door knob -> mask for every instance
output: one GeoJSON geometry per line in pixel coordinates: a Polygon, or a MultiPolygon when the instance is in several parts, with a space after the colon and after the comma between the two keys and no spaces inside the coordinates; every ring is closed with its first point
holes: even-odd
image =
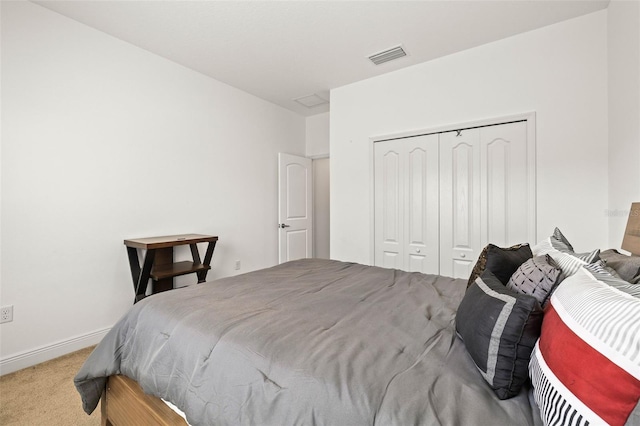
{"type": "Polygon", "coordinates": [[[465,253],[461,253],[460,256],[461,258],[465,258],[466,256],[466,254],[465,253]]]}
{"type": "Polygon", "coordinates": [[[420,248],[416,249],[416,253],[420,253],[422,251],[419,249],[420,248]]]}
{"type": "Polygon", "coordinates": [[[282,223],[284,224],[279,224],[279,228],[283,229],[287,227],[289,227],[291,226],[286,224],[282,223]]]}

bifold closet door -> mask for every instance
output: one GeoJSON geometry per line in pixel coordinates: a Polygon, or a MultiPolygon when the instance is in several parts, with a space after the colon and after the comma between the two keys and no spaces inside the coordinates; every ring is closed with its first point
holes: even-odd
{"type": "Polygon", "coordinates": [[[482,248],[480,229],[481,211],[480,135],[479,128],[459,131],[453,131],[440,134],[440,212],[441,216],[440,251],[440,275],[450,276],[458,278],[469,277],[472,269],[482,248]]]}
{"type": "Polygon", "coordinates": [[[490,242],[499,246],[505,247],[530,241],[528,230],[530,218],[529,203],[529,194],[531,190],[529,186],[528,175],[530,165],[528,161],[527,123],[522,121],[513,123],[485,127],[480,129],[481,139],[481,172],[484,183],[481,187],[481,239],[484,245],[490,242]]]}
{"type": "Polygon", "coordinates": [[[374,145],[374,163],[375,243],[375,264],[379,266],[419,272],[437,274],[439,267],[439,246],[438,242],[439,216],[438,197],[439,179],[439,151],[437,135],[426,135],[410,138],[379,142],[374,145]]]}
{"type": "Polygon", "coordinates": [[[440,241],[440,274],[460,278],[468,278],[483,247],[490,242],[502,247],[528,241],[529,199],[527,148],[527,123],[523,121],[443,133],[440,136],[440,215],[441,224],[440,241]]]}
{"type": "Polygon", "coordinates": [[[404,263],[404,197],[403,150],[402,141],[394,140],[390,141],[374,143],[374,187],[375,245],[375,265],[388,268],[403,269],[404,263]]]}

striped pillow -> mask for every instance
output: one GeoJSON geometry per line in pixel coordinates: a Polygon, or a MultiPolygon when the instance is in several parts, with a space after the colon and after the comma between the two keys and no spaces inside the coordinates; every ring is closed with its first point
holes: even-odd
{"type": "Polygon", "coordinates": [[[555,228],[553,234],[539,243],[532,249],[535,256],[536,255],[541,255],[551,251],[572,252],[576,251],[559,229],[555,228]]]}
{"type": "Polygon", "coordinates": [[[600,261],[595,263],[585,265],[582,267],[596,279],[613,287],[619,290],[629,294],[640,299],[640,285],[628,283],[622,279],[611,274],[611,272],[607,270],[604,261],[600,261]]]}
{"type": "Polygon", "coordinates": [[[599,250],[592,251],[594,252],[578,254],[577,253],[553,251],[548,253],[555,261],[557,265],[561,268],[565,276],[568,277],[574,274],[579,270],[581,266],[596,262],[599,260],[599,250]]]}
{"type": "Polygon", "coordinates": [[[575,253],[571,245],[557,227],[553,235],[535,245],[532,250],[534,256],[541,256],[546,254],[550,255],[561,269],[565,277],[569,277],[578,271],[581,266],[595,262],[600,261],[600,250],[597,249],[591,252],[585,253],[575,253]]]}
{"type": "Polygon", "coordinates": [[[556,227],[552,235],[554,239],[558,241],[560,243],[564,244],[567,250],[571,251],[575,251],[573,247],[566,238],[560,230],[556,227]]]}
{"type": "Polygon", "coordinates": [[[529,371],[534,388],[534,396],[545,424],[600,424],[623,425],[640,414],[640,299],[624,293],[595,278],[583,268],[561,283],[551,297],[551,301],[545,312],[541,335],[534,349],[529,367],[529,371]]]}

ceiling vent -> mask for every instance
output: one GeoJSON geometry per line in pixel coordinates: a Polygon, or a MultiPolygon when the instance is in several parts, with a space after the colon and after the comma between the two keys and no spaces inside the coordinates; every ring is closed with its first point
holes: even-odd
{"type": "Polygon", "coordinates": [[[402,47],[401,45],[394,47],[372,55],[368,57],[375,65],[378,65],[406,56],[407,54],[402,47]]]}
{"type": "Polygon", "coordinates": [[[324,104],[328,103],[329,101],[321,97],[316,94],[305,96],[298,98],[292,100],[307,108],[312,108],[324,104]]]}

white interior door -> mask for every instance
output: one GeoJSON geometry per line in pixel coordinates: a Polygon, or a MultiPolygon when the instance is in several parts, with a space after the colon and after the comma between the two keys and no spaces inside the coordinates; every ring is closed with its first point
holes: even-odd
{"type": "Polygon", "coordinates": [[[279,184],[279,262],[281,263],[296,259],[312,257],[313,237],[312,202],[313,198],[312,185],[312,159],[282,153],[278,153],[279,184]]]}

